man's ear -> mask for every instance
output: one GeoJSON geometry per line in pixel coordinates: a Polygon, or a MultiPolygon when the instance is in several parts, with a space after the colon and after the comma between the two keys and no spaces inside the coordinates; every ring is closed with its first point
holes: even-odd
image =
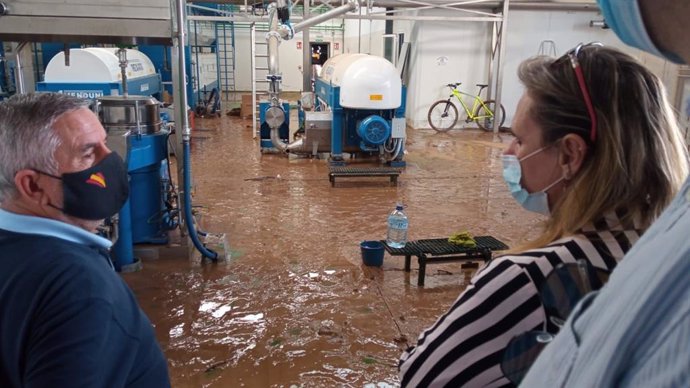
{"type": "Polygon", "coordinates": [[[25,169],[17,172],[14,178],[15,186],[19,194],[19,197],[34,202],[40,202],[42,197],[45,195],[45,191],[37,184],[40,174],[34,170],[25,169]]]}
{"type": "Polygon", "coordinates": [[[567,180],[571,180],[580,170],[584,162],[588,149],[587,144],[581,136],[572,133],[563,137],[560,141],[560,149],[559,164],[563,171],[563,177],[567,180]]]}

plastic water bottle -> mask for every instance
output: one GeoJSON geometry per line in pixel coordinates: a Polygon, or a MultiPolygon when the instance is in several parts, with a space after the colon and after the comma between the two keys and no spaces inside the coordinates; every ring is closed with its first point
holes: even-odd
{"type": "Polygon", "coordinates": [[[408,223],[408,219],[405,213],[404,213],[402,204],[397,204],[395,209],[388,217],[388,228],[386,241],[387,245],[393,248],[402,248],[405,246],[407,239],[408,223]]]}

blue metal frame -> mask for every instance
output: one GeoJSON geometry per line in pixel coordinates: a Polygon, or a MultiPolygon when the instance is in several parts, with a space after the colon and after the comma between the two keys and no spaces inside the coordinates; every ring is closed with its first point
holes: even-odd
{"type": "Polygon", "coordinates": [[[340,87],[336,87],[317,78],[315,81],[315,91],[317,96],[327,103],[331,110],[333,119],[331,126],[331,164],[343,164],[343,150],[342,146],[343,130],[342,126],[343,118],[343,109],[339,103],[340,87]]]}

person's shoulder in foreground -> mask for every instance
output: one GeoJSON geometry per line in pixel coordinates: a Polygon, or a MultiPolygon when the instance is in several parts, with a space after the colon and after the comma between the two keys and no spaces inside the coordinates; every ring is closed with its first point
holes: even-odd
{"type": "Polygon", "coordinates": [[[0,262],[0,339],[0,357],[3,367],[0,373],[0,386],[45,386],[138,387],[160,386],[160,381],[167,381],[167,364],[156,342],[150,322],[140,310],[134,297],[123,281],[113,270],[107,252],[108,241],[95,236],[82,235],[79,229],[64,225],[51,225],[49,220],[33,220],[31,234],[23,233],[11,225],[26,225],[20,216],[0,210],[0,250],[4,259],[0,262]],[[59,237],[53,236],[53,232],[41,233],[57,227],[59,237]]]}
{"type": "MultiPolygon", "coordinates": [[[[629,387],[690,387],[690,288],[687,283],[690,272],[690,179],[685,184],[672,203],[627,255],[614,272],[609,281],[599,292],[588,295],[576,308],[552,343],[545,348],[522,382],[523,387],[629,387]]],[[[690,63],[690,30],[686,27],[690,16],[690,2],[683,0],[598,0],[607,22],[624,42],[674,61],[690,63]]]]}
{"type": "Polygon", "coordinates": [[[688,181],[676,199],[626,256],[613,273],[607,284],[598,292],[588,295],[577,307],[552,343],[547,346],[520,385],[526,387],[597,387],[620,386],[661,387],[690,387],[690,288],[687,283],[690,272],[690,241],[687,236],[690,229],[690,181],[688,181]]]}

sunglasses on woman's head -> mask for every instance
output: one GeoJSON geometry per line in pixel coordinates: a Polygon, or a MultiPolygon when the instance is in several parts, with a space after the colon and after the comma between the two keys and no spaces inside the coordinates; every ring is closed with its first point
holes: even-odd
{"type": "Polygon", "coordinates": [[[597,123],[596,114],[591,100],[591,96],[586,85],[582,69],[579,64],[578,56],[583,48],[591,46],[603,47],[603,44],[599,42],[591,42],[593,43],[584,44],[580,43],[575,47],[567,52],[560,58],[553,62],[553,66],[557,66],[569,60],[571,66],[573,69],[577,79],[580,90],[582,94],[591,121],[590,140],[594,143],[597,136],[597,123]]]}

